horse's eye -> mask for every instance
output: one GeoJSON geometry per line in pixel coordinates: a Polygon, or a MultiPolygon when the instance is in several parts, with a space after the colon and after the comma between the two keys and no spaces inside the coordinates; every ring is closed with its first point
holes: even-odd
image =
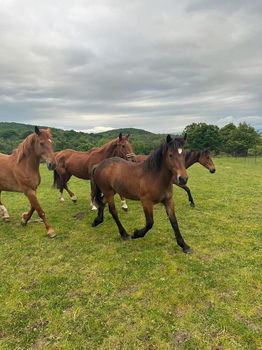
{"type": "Polygon", "coordinates": [[[125,145],[122,145],[122,148],[125,148],[125,145]]]}
{"type": "Polygon", "coordinates": [[[40,146],[44,146],[44,143],[42,142],[40,142],[40,146]]]}
{"type": "Polygon", "coordinates": [[[173,154],[171,153],[170,152],[169,157],[173,157],[173,154]]]}

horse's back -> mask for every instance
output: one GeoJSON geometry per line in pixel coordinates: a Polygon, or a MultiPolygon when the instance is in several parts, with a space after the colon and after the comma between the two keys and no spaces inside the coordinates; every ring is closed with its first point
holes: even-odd
{"type": "Polygon", "coordinates": [[[138,176],[139,170],[136,164],[117,157],[106,159],[101,162],[95,167],[94,175],[94,180],[100,188],[102,192],[113,191],[122,195],[126,198],[130,199],[139,200],[139,181],[140,177],[138,176]]]}

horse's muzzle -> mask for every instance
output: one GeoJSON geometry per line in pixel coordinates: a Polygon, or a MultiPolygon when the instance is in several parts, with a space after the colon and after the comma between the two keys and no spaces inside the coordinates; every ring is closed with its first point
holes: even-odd
{"type": "Polygon", "coordinates": [[[215,168],[211,168],[209,169],[210,173],[215,173],[216,171],[216,169],[215,168]]]}
{"type": "Polygon", "coordinates": [[[46,163],[48,170],[55,170],[56,166],[56,163],[48,162],[46,162],[46,163]]]}
{"type": "Polygon", "coordinates": [[[179,176],[178,179],[180,185],[185,185],[187,182],[188,178],[183,176],[179,176]]]}

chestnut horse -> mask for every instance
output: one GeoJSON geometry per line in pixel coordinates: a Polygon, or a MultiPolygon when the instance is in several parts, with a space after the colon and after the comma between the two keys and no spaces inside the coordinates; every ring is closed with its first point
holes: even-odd
{"type": "MultiPolygon", "coordinates": [[[[205,149],[204,150],[194,151],[186,151],[185,154],[185,163],[186,169],[187,169],[197,162],[207,169],[209,169],[210,173],[215,173],[216,169],[212,159],[211,159],[209,150],[205,149]]],[[[188,199],[192,207],[196,207],[190,190],[186,185],[182,185],[177,182],[176,178],[175,177],[173,183],[186,191],[188,195],[188,199]]],[[[130,161],[139,163],[144,161],[150,156],[141,154],[139,155],[135,155],[129,159],[130,161]]],[[[121,198],[122,205],[125,204],[126,211],[128,208],[124,198],[121,198]]]]}
{"type": "Polygon", "coordinates": [[[118,227],[119,233],[123,239],[134,239],[142,237],[153,227],[153,205],[157,203],[163,203],[175,234],[178,245],[182,248],[185,253],[192,253],[190,247],[186,244],[181,235],[178,225],[174,210],[173,193],[173,177],[176,177],[180,184],[185,184],[187,181],[187,174],[185,166],[185,156],[183,148],[185,138],[179,138],[172,139],[169,134],[165,141],[149,157],[145,162],[139,163],[129,162],[120,158],[112,158],[104,160],[92,169],[91,185],[92,191],[92,197],[96,202],[98,206],[98,213],[92,225],[93,227],[103,223],[104,210],[106,203],[108,203],[110,212],[118,227]],[[129,199],[141,201],[146,219],[146,224],[144,228],[134,231],[130,238],[120,221],[115,207],[114,198],[115,192],[129,199]]]}
{"type": "Polygon", "coordinates": [[[46,162],[49,170],[55,170],[55,159],[53,150],[54,144],[51,138],[51,130],[49,129],[45,130],[35,127],[35,133],[29,135],[18,147],[11,155],[0,154],[0,215],[2,215],[4,221],[9,221],[9,215],[6,208],[1,201],[1,191],[18,192],[22,192],[28,199],[31,205],[30,210],[22,215],[22,224],[26,225],[35,210],[44,223],[49,237],[51,238],[55,237],[55,232],[46,219],[45,214],[38,201],[36,195],[36,190],[39,185],[41,180],[39,170],[40,158],[44,159],[46,162]]]}
{"type": "MultiPolygon", "coordinates": [[[[63,194],[64,189],[67,191],[72,201],[76,202],[77,198],[73,192],[68,188],[67,183],[72,175],[82,179],[90,179],[91,174],[91,170],[94,165],[107,158],[114,157],[121,157],[126,159],[133,155],[132,147],[128,140],[130,135],[122,136],[121,132],[118,138],[114,139],[100,147],[91,149],[85,152],[76,151],[68,149],[60,151],[55,154],[57,166],[54,172],[54,186],[59,189],[59,198],[62,203],[64,201],[63,194]]],[[[93,205],[92,209],[96,209],[93,205]]]]}

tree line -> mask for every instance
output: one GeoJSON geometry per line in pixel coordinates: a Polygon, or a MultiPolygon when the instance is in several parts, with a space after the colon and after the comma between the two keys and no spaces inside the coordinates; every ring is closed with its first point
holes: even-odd
{"type": "MultiPolygon", "coordinates": [[[[194,123],[185,127],[183,134],[187,132],[188,140],[188,149],[196,150],[206,148],[210,149],[215,154],[226,154],[234,156],[262,155],[262,141],[261,134],[256,131],[253,127],[245,123],[241,123],[237,126],[232,123],[230,123],[219,129],[218,126],[204,123],[194,123]]],[[[73,130],[64,130],[52,128],[53,138],[55,141],[55,150],[59,151],[63,149],[74,149],[80,151],[86,151],[92,148],[101,146],[112,139],[117,137],[120,132],[124,134],[130,134],[130,138],[135,154],[148,154],[165,138],[166,134],[155,134],[144,130],[132,128],[117,129],[95,134],[91,133],[77,132],[73,130]]],[[[34,126],[25,124],[0,122],[0,153],[10,154],[26,136],[33,132],[34,126]]]]}

